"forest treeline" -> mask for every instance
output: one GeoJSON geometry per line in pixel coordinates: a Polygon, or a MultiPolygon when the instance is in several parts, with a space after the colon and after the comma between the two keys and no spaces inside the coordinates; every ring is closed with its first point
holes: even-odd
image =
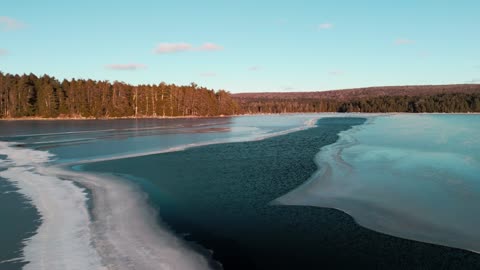
{"type": "Polygon", "coordinates": [[[47,75],[39,77],[33,74],[25,75],[16,75],[0,73],[0,118],[12,118],[31,117],[54,118],[60,117],[69,118],[146,117],[206,116],[230,115],[239,113],[239,107],[228,92],[222,90],[216,91],[200,87],[193,83],[187,86],[178,86],[173,84],[145,85],[134,86],[121,82],[100,81],[77,79],[60,81],[47,75]]]}
{"type": "Polygon", "coordinates": [[[480,84],[455,84],[451,85],[394,86],[359,88],[330,91],[308,92],[249,93],[234,94],[233,96],[240,106],[242,111],[249,113],[278,113],[301,112],[408,112],[416,113],[427,112],[457,113],[462,112],[480,112],[480,84]]]}
{"type": "Polygon", "coordinates": [[[293,99],[259,98],[235,98],[239,104],[241,109],[244,113],[256,114],[263,113],[282,113],[305,112],[362,112],[366,113],[379,112],[435,113],[433,112],[445,113],[455,113],[480,112],[480,92],[476,93],[447,93],[419,96],[383,96],[363,98],[356,98],[346,101],[316,98],[307,99],[303,98],[293,99]]]}
{"type": "Polygon", "coordinates": [[[193,83],[186,86],[179,86],[172,84],[144,85],[134,86],[121,82],[97,81],[86,79],[58,80],[47,75],[39,77],[33,74],[25,75],[4,74],[0,72],[0,118],[21,118],[25,117],[54,118],[96,118],[131,117],[171,117],[194,116],[212,116],[242,114],[277,113],[314,112],[440,112],[448,113],[461,112],[480,112],[480,85],[415,86],[401,87],[383,87],[322,92],[270,93],[231,94],[225,90],[216,91],[200,87],[193,83]]]}

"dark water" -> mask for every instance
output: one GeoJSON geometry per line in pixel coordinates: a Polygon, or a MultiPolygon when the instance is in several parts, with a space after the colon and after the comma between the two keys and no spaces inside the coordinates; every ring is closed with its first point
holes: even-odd
{"type": "Polygon", "coordinates": [[[336,142],[339,132],[364,122],[361,118],[329,118],[319,120],[318,127],[260,141],[206,146],[178,152],[88,164],[82,168],[91,171],[111,172],[125,176],[140,184],[150,197],[150,202],[159,209],[160,216],[173,230],[187,239],[213,251],[214,259],[222,263],[225,269],[336,269],[340,268],[395,269],[480,269],[480,255],[461,250],[402,239],[378,233],[358,226],[351,217],[337,210],[314,207],[281,206],[271,205],[270,202],[301,184],[317,169],[312,159],[322,146],[336,142]]]}
{"type": "Polygon", "coordinates": [[[14,270],[21,269],[27,263],[20,260],[13,260],[22,257],[23,240],[32,236],[40,224],[40,217],[37,211],[29,202],[26,198],[17,192],[18,189],[5,179],[0,178],[0,217],[2,217],[0,220],[0,270],[14,270]]]}

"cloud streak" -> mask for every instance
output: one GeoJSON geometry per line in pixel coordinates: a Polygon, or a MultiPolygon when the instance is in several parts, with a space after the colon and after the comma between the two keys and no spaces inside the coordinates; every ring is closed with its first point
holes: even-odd
{"type": "Polygon", "coordinates": [[[178,43],[160,43],[154,50],[155,53],[160,54],[164,54],[180,52],[192,50],[193,46],[190,44],[182,42],[178,43]]]}
{"type": "Polygon", "coordinates": [[[130,70],[130,71],[142,69],[146,69],[147,67],[147,66],[143,64],[139,64],[131,63],[129,64],[117,64],[105,65],[106,69],[113,70],[130,70]]]}
{"type": "Polygon", "coordinates": [[[219,51],[223,50],[223,47],[219,45],[214,43],[208,42],[205,43],[200,46],[196,47],[189,43],[183,42],[179,42],[177,43],[161,43],[154,49],[154,53],[159,54],[169,54],[182,52],[197,51],[219,51]]]}
{"type": "Polygon", "coordinates": [[[257,71],[261,70],[261,66],[255,65],[256,66],[252,66],[247,69],[250,71],[257,71]]]}
{"type": "Polygon", "coordinates": [[[219,45],[212,43],[206,42],[208,43],[205,43],[195,50],[204,51],[218,51],[223,50],[223,47],[219,45]]]}
{"type": "Polygon", "coordinates": [[[330,29],[334,27],[335,26],[331,23],[323,23],[318,25],[318,29],[321,30],[330,29]]]}
{"type": "Polygon", "coordinates": [[[8,54],[8,51],[4,49],[1,49],[0,47],[0,56],[3,56],[8,54]]]}
{"type": "Polygon", "coordinates": [[[404,38],[400,38],[398,39],[397,39],[393,42],[397,45],[406,45],[413,44],[416,42],[413,40],[404,38]]]}
{"type": "Polygon", "coordinates": [[[0,16],[0,29],[3,31],[12,31],[24,28],[25,26],[25,24],[21,22],[10,17],[4,16],[0,16]]]}

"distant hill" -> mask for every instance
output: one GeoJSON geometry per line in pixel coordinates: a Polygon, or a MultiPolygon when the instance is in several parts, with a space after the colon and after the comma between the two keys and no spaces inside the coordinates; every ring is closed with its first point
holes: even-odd
{"type": "Polygon", "coordinates": [[[375,87],[315,92],[293,92],[247,93],[232,94],[233,98],[239,105],[242,112],[251,114],[262,113],[320,112],[447,112],[480,112],[480,84],[459,84],[455,85],[398,86],[375,87]]]}
{"type": "Polygon", "coordinates": [[[385,96],[422,96],[442,94],[462,93],[467,94],[476,93],[480,93],[480,84],[456,84],[452,85],[433,85],[411,86],[394,86],[372,87],[336,90],[309,92],[272,92],[250,93],[244,93],[232,94],[235,100],[252,99],[326,99],[333,99],[339,101],[346,101],[354,99],[360,99],[385,96]]]}

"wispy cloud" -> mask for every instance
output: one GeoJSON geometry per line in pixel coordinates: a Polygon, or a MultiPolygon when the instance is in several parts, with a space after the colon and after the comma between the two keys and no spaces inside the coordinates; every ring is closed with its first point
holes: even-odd
{"type": "Polygon", "coordinates": [[[340,76],[345,74],[346,73],[342,70],[331,70],[333,71],[329,71],[328,74],[332,76],[340,76]]]}
{"type": "Polygon", "coordinates": [[[10,17],[4,16],[0,16],[0,29],[3,31],[11,31],[20,29],[25,27],[25,25],[24,23],[14,19],[10,17]]]}
{"type": "Polygon", "coordinates": [[[155,48],[154,52],[158,54],[164,54],[180,52],[187,51],[191,50],[193,47],[192,45],[188,43],[181,42],[179,43],[161,43],[155,48]]]}
{"type": "Polygon", "coordinates": [[[318,25],[318,29],[321,30],[330,29],[334,27],[335,26],[331,23],[323,23],[318,25]]]}
{"type": "Polygon", "coordinates": [[[196,50],[205,51],[218,51],[223,50],[223,47],[219,45],[212,43],[206,42],[208,43],[205,43],[196,50]]]}
{"type": "Polygon", "coordinates": [[[214,43],[210,43],[210,42],[205,43],[200,46],[196,47],[189,43],[181,42],[177,42],[179,43],[160,43],[154,50],[155,53],[160,54],[168,54],[180,52],[195,51],[218,51],[223,50],[223,47],[214,43]]]}
{"type": "Polygon", "coordinates": [[[134,70],[143,69],[147,68],[147,66],[143,64],[138,64],[132,63],[130,64],[113,64],[105,66],[107,69],[114,70],[134,70]]]}
{"type": "Polygon", "coordinates": [[[255,65],[256,66],[251,66],[247,69],[250,71],[257,71],[261,70],[261,66],[255,65]]]}
{"type": "Polygon", "coordinates": [[[416,42],[413,40],[404,38],[400,38],[398,39],[397,39],[393,42],[397,45],[404,45],[413,44],[416,42]]]}
{"type": "Polygon", "coordinates": [[[201,73],[200,76],[205,77],[213,77],[217,76],[217,73],[213,72],[203,72],[205,73],[201,73]]]}
{"type": "Polygon", "coordinates": [[[472,79],[472,80],[465,82],[468,83],[480,83],[480,78],[475,78],[477,79],[472,79]]]}
{"type": "Polygon", "coordinates": [[[8,53],[8,51],[4,49],[1,49],[0,47],[0,56],[7,55],[8,53]]]}

